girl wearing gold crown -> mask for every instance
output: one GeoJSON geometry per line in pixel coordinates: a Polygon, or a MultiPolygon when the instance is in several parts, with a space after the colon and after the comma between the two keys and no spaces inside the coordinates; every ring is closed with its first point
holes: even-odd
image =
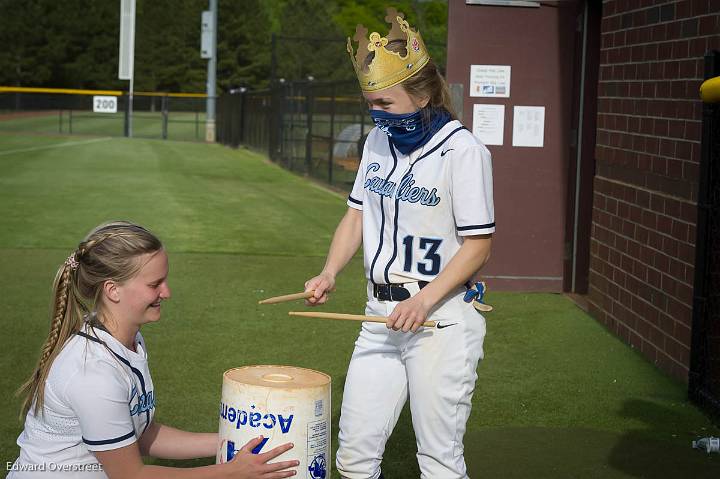
{"type": "Polygon", "coordinates": [[[356,56],[348,38],[348,50],[376,127],[368,135],[354,186],[347,203],[349,208],[336,229],[323,271],[306,283],[306,291],[315,290],[308,303],[314,305],[325,303],[339,273],[362,244],[367,281],[367,315],[388,317],[387,324],[363,323],[348,370],[341,411],[337,467],[343,477],[351,479],[382,478],[381,465],[385,445],[409,396],[421,478],[468,478],[463,453],[463,439],[475,385],[477,364],[483,355],[485,320],[473,306],[468,282],[490,257],[491,235],[495,231],[490,152],[455,118],[447,86],[429,55],[420,35],[392,8],[385,19],[393,26],[385,38],[358,25],[354,39],[360,44],[356,56]],[[427,319],[436,321],[436,328],[421,327],[427,319]]]}

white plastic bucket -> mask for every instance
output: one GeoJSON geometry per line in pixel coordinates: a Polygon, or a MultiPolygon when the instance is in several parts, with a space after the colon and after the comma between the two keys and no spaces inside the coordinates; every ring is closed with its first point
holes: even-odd
{"type": "Polygon", "coordinates": [[[330,477],[331,429],[331,378],[326,374],[309,369],[286,366],[274,366],[265,365],[236,368],[226,371],[223,376],[222,397],[220,405],[219,432],[220,443],[216,459],[217,463],[224,463],[231,459],[240,448],[251,439],[261,435],[267,439],[253,452],[264,452],[287,442],[293,442],[295,447],[273,461],[288,460],[299,460],[296,478],[325,479],[330,477]]]}

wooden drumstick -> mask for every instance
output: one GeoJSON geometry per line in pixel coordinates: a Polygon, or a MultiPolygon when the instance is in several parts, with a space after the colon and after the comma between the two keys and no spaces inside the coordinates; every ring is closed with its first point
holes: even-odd
{"type": "MultiPolygon", "coordinates": [[[[339,313],[323,312],[296,312],[292,311],[287,314],[293,316],[310,317],[314,318],[342,320],[363,321],[378,323],[386,323],[388,318],[380,316],[371,316],[339,313]]],[[[436,327],[436,321],[426,321],[421,325],[425,327],[436,327]]]]}
{"type": "Polygon", "coordinates": [[[292,301],[299,299],[307,299],[313,296],[315,290],[310,290],[310,291],[278,296],[265,299],[258,302],[258,304],[273,304],[292,301]]]}
{"type": "Polygon", "coordinates": [[[473,301],[473,305],[476,310],[483,312],[489,312],[493,311],[493,307],[490,305],[476,301],[473,301]]]}

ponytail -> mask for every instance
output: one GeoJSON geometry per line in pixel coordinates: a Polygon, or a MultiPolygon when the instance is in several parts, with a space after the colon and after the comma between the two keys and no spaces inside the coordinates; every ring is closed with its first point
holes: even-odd
{"type": "Polygon", "coordinates": [[[135,276],[141,267],[138,257],[144,254],[157,252],[163,248],[161,241],[142,226],[123,221],[118,221],[102,225],[94,229],[79,245],[77,249],[58,270],[53,285],[53,298],[50,317],[50,331],[44,344],[36,367],[30,377],[17,391],[17,395],[24,396],[21,408],[21,421],[32,407],[35,414],[42,411],[46,381],[53,363],[69,339],[83,328],[85,318],[95,318],[98,313],[102,313],[102,287],[107,280],[121,283],[135,276]]]}
{"type": "Polygon", "coordinates": [[[58,270],[53,286],[53,303],[51,309],[50,331],[41,351],[41,355],[33,372],[26,382],[19,389],[17,394],[24,396],[21,408],[21,419],[25,416],[33,405],[35,414],[42,410],[44,399],[45,382],[53,362],[68,339],[80,330],[82,323],[82,307],[76,296],[77,292],[76,280],[77,260],[74,252],[58,270]]]}

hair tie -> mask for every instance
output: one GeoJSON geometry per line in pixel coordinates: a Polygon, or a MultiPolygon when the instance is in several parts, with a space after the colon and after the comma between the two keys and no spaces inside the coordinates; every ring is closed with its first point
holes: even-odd
{"type": "Polygon", "coordinates": [[[79,263],[77,259],[76,254],[74,251],[66,260],[64,264],[69,267],[73,271],[77,270],[79,263]]]}
{"type": "Polygon", "coordinates": [[[93,323],[97,318],[97,313],[96,311],[92,311],[83,315],[83,319],[85,323],[93,323]]]}

